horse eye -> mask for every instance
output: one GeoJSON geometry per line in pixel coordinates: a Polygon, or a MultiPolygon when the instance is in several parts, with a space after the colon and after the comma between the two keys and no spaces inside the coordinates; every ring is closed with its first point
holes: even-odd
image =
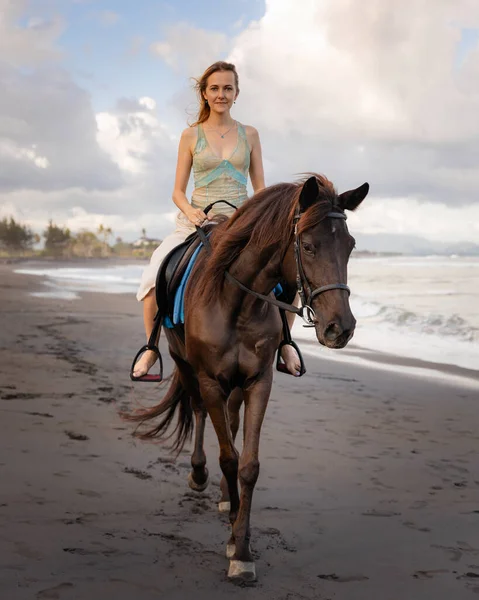
{"type": "Polygon", "coordinates": [[[308,243],[303,243],[302,246],[303,249],[306,254],[314,255],[315,249],[313,245],[308,243]]]}

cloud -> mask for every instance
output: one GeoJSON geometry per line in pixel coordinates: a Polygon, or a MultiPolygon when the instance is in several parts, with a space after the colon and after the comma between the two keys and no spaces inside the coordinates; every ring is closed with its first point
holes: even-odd
{"type": "Polygon", "coordinates": [[[479,241],[479,202],[467,208],[422,201],[409,197],[392,199],[388,198],[367,198],[356,212],[348,214],[348,227],[353,233],[368,234],[392,234],[414,236],[434,242],[454,243],[459,241],[479,241]]]}
{"type": "Polygon", "coordinates": [[[162,170],[167,164],[174,167],[173,160],[176,149],[176,140],[160,122],[156,110],[156,101],[148,96],[137,99],[120,99],[115,110],[97,114],[98,133],[97,138],[100,146],[114,161],[123,170],[135,175],[144,174],[150,174],[156,170],[161,160],[162,170]],[[165,162],[165,156],[170,157],[165,162]]]}
{"type": "Polygon", "coordinates": [[[231,47],[231,42],[224,33],[197,28],[185,22],[180,22],[166,29],[164,39],[154,42],[150,46],[151,53],[164,61],[167,65],[176,70],[185,72],[191,75],[201,74],[207,66],[220,59],[231,47]]]}
{"type": "Polygon", "coordinates": [[[0,97],[0,150],[2,157],[0,172],[0,190],[29,189],[56,190],[74,186],[80,186],[90,190],[103,189],[115,189],[122,184],[121,172],[99,145],[96,138],[97,125],[88,94],[77,86],[64,71],[54,68],[39,68],[31,72],[0,67],[0,80],[6,84],[0,97]]]}
{"type": "Polygon", "coordinates": [[[88,94],[72,81],[70,75],[57,63],[61,55],[55,43],[62,30],[58,21],[46,21],[38,17],[28,17],[26,26],[18,25],[25,3],[13,3],[0,0],[0,7],[4,12],[0,25],[0,80],[2,87],[0,98],[0,191],[6,192],[18,189],[54,190],[75,187],[83,187],[88,190],[115,189],[122,185],[122,176],[119,168],[100,147],[96,139],[97,125],[88,94]]]}
{"type": "Polygon", "coordinates": [[[2,35],[0,41],[6,60],[0,60],[0,81],[3,87],[0,99],[0,212],[2,216],[13,215],[41,232],[49,218],[70,227],[74,231],[101,223],[130,238],[137,237],[144,226],[154,234],[163,235],[172,227],[170,214],[174,206],[171,201],[177,146],[177,139],[160,120],[156,101],[147,95],[137,98],[122,98],[107,111],[94,112],[89,94],[77,85],[60,64],[61,54],[57,46],[60,27],[38,17],[25,16],[25,6],[0,0],[0,8],[5,8],[5,18],[0,25],[2,35]]]}
{"type": "Polygon", "coordinates": [[[354,185],[369,179],[374,194],[397,197],[410,195],[430,201],[451,204],[465,204],[477,201],[479,141],[479,48],[468,53],[460,70],[454,70],[455,51],[461,37],[461,29],[477,21],[477,5],[471,0],[459,0],[453,4],[445,0],[392,0],[386,3],[380,0],[359,3],[354,0],[326,0],[319,2],[304,0],[269,0],[264,18],[252,24],[236,38],[229,58],[238,65],[241,87],[237,110],[243,120],[257,126],[262,136],[265,152],[273,166],[269,174],[274,181],[282,175],[311,169],[324,172],[342,186],[354,185]]]}
{"type": "Polygon", "coordinates": [[[48,21],[40,16],[31,16],[23,27],[18,24],[20,19],[24,16],[27,4],[27,0],[0,0],[0,63],[6,67],[16,68],[34,67],[46,61],[57,60],[61,58],[62,54],[59,48],[54,45],[55,40],[63,33],[65,26],[63,19],[57,17],[48,21]]]}
{"type": "MultiPolygon", "coordinates": [[[[111,227],[116,235],[122,236],[126,239],[136,239],[144,227],[152,235],[165,236],[173,227],[172,214],[177,213],[171,198],[172,193],[178,140],[161,121],[158,114],[157,104],[153,98],[146,96],[139,98],[122,98],[109,111],[99,112],[96,116],[97,125],[94,129],[99,150],[121,175],[121,185],[109,188],[105,186],[93,190],[84,185],[75,183],[54,189],[44,189],[40,186],[26,190],[24,186],[18,186],[7,193],[0,192],[0,217],[12,215],[41,233],[50,218],[76,232],[84,228],[95,229],[100,224],[111,227]]],[[[40,158],[33,151],[23,159],[31,162],[40,158]]]]}

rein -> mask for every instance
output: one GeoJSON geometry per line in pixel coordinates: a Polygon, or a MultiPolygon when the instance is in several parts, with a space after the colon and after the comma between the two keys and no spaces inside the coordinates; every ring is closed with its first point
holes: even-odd
{"type": "MultiPolygon", "coordinates": [[[[259,299],[276,306],[281,309],[297,314],[306,322],[308,326],[314,326],[315,322],[315,313],[311,305],[314,298],[323,293],[335,289],[346,290],[350,296],[350,288],[345,284],[341,283],[324,285],[312,290],[305,273],[301,258],[300,243],[301,245],[301,237],[298,233],[298,222],[302,214],[297,207],[294,219],[294,251],[297,270],[296,283],[302,306],[298,308],[292,304],[280,301],[273,297],[256,292],[247,287],[227,271],[225,271],[225,278],[229,281],[237,286],[242,290],[259,299]]],[[[207,252],[211,252],[211,246],[209,241],[202,228],[196,225],[197,233],[201,240],[207,252]]],[[[346,220],[346,215],[342,212],[331,212],[327,213],[325,218],[338,218],[346,220]]],[[[203,211],[206,215],[216,203],[224,203],[236,209],[231,203],[223,200],[219,200],[208,205],[203,211]]]]}

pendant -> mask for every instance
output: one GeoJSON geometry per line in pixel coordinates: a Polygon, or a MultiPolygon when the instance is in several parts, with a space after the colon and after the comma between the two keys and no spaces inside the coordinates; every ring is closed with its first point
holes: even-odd
{"type": "Polygon", "coordinates": [[[221,138],[224,139],[224,135],[221,135],[221,138]]]}

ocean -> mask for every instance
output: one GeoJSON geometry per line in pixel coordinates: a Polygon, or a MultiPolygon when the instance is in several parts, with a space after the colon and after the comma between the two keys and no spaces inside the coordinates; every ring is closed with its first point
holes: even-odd
{"type": "MultiPolygon", "coordinates": [[[[296,319],[292,334],[299,342],[304,341],[304,352],[330,359],[371,363],[371,353],[400,357],[409,361],[421,361],[421,368],[427,368],[427,363],[450,365],[473,371],[479,371],[479,257],[431,256],[427,257],[395,256],[391,257],[352,257],[349,264],[349,285],[352,291],[350,301],[357,323],[355,335],[345,351],[330,350],[317,344],[313,330],[304,328],[300,319],[296,319]],[[348,352],[351,347],[356,352],[348,352]]],[[[18,273],[27,273],[44,277],[45,290],[36,295],[58,297],[74,301],[82,291],[135,294],[143,268],[142,264],[118,264],[113,266],[35,266],[18,269],[18,273]]],[[[384,369],[392,366],[393,361],[381,361],[384,369]]]]}

